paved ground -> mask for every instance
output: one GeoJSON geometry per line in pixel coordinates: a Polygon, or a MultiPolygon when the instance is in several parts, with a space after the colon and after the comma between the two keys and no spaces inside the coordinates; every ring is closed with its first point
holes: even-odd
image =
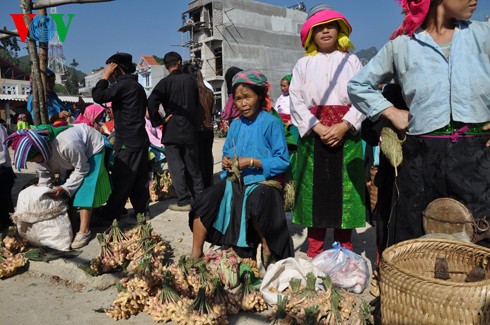
{"type": "MultiPolygon", "coordinates": [[[[104,314],[94,311],[100,308],[109,307],[116,296],[116,290],[113,286],[119,279],[117,275],[108,274],[97,277],[88,276],[77,266],[87,264],[99,251],[97,242],[94,238],[87,247],[83,248],[83,253],[76,258],[67,260],[57,260],[49,263],[37,262],[31,262],[28,271],[0,282],[0,324],[110,324],[114,322],[104,314]]],[[[150,207],[152,218],[151,222],[155,230],[161,233],[164,238],[169,241],[174,250],[174,254],[177,259],[180,255],[190,253],[192,234],[188,227],[188,219],[186,213],[171,211],[167,209],[168,205],[176,200],[169,200],[153,203],[150,207]]],[[[374,262],[375,253],[374,228],[367,227],[356,230],[353,236],[354,250],[374,262]]],[[[303,228],[289,223],[289,228],[295,247],[296,257],[305,258],[306,254],[305,232],[303,228]]],[[[264,314],[249,314],[243,313],[229,320],[231,324],[263,324],[268,322],[264,314]]],[[[34,168],[30,164],[28,172],[17,173],[18,178],[14,190],[15,200],[22,185],[35,177],[34,168]]],[[[153,322],[145,312],[128,320],[118,321],[125,324],[147,324],[153,322]]],[[[221,149],[225,139],[216,139],[214,146],[216,164],[214,168],[216,172],[220,170],[221,149]]],[[[133,223],[133,219],[126,217],[121,222],[122,226],[129,226],[133,223]]],[[[334,235],[329,231],[325,242],[330,243],[334,235]]],[[[369,299],[367,291],[362,295],[369,299]]],[[[104,229],[92,229],[99,232],[104,229]]]]}

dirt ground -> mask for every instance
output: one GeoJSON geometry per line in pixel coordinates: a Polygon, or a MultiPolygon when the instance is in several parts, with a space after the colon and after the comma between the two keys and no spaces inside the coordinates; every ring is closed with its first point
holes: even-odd
{"type": "MultiPolygon", "coordinates": [[[[77,267],[81,265],[87,265],[88,261],[97,255],[99,250],[95,238],[83,250],[82,254],[74,259],[53,261],[49,263],[31,262],[28,270],[0,282],[0,324],[111,324],[115,322],[103,313],[96,311],[110,306],[118,293],[113,285],[118,280],[118,276],[105,276],[94,278],[87,275],[77,267]]],[[[188,228],[187,213],[168,211],[168,204],[173,203],[173,199],[154,203],[150,207],[152,225],[173,248],[175,257],[190,253],[192,234],[188,228]]],[[[355,230],[353,237],[354,250],[373,262],[375,257],[374,229],[369,227],[355,230]]],[[[306,258],[305,230],[289,222],[289,228],[295,247],[296,257],[306,258]]],[[[242,313],[230,319],[230,324],[266,324],[268,311],[261,314],[242,313]]],[[[14,191],[15,200],[22,186],[35,176],[33,166],[29,166],[29,171],[19,173],[14,191]]],[[[125,324],[148,324],[153,322],[146,312],[118,322],[125,324]]],[[[214,145],[215,157],[215,171],[219,170],[220,153],[224,139],[217,138],[214,145]]],[[[134,220],[129,217],[122,219],[122,226],[130,227],[134,220]]],[[[334,234],[329,231],[325,242],[331,241],[334,234]]],[[[366,299],[371,299],[368,289],[362,296],[366,299]]],[[[104,229],[92,229],[94,233],[104,229]]],[[[291,219],[291,213],[286,216],[291,219]]]]}

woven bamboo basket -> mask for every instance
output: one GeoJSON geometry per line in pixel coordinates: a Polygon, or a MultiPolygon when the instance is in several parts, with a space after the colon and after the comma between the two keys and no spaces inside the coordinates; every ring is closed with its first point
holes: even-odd
{"type": "Polygon", "coordinates": [[[470,243],[436,239],[416,239],[399,243],[386,249],[382,256],[380,267],[380,283],[382,324],[387,325],[411,325],[432,324],[436,325],[463,324],[490,324],[490,273],[489,268],[490,250],[470,243]],[[444,256],[447,260],[450,279],[445,280],[434,279],[435,259],[444,256]],[[476,265],[482,266],[485,270],[486,276],[485,280],[477,282],[464,282],[468,273],[476,265]]]}

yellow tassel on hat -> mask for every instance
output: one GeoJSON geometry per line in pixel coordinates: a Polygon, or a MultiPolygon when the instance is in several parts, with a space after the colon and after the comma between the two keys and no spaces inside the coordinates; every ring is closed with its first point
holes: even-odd
{"type": "Polygon", "coordinates": [[[339,50],[340,51],[344,52],[348,52],[350,50],[355,50],[355,46],[354,45],[349,38],[345,33],[341,32],[338,36],[338,42],[337,46],[339,50]]]}

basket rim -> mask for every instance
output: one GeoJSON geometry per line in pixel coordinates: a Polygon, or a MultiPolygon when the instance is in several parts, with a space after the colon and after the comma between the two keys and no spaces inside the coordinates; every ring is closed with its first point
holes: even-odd
{"type": "MultiPolygon", "coordinates": [[[[410,245],[414,243],[418,244],[423,243],[443,243],[466,247],[471,249],[482,250],[490,257],[490,249],[485,247],[470,243],[463,242],[455,240],[428,238],[416,238],[418,239],[407,240],[388,247],[382,254],[380,266],[380,271],[383,272],[382,264],[386,264],[390,267],[405,275],[433,284],[439,284],[444,286],[461,287],[479,287],[487,285],[490,285],[490,279],[474,282],[455,282],[433,278],[415,273],[402,268],[401,268],[385,258],[385,252],[388,253],[397,249],[402,246],[410,245]]],[[[383,282],[382,275],[381,276],[381,282],[383,282]]]]}

